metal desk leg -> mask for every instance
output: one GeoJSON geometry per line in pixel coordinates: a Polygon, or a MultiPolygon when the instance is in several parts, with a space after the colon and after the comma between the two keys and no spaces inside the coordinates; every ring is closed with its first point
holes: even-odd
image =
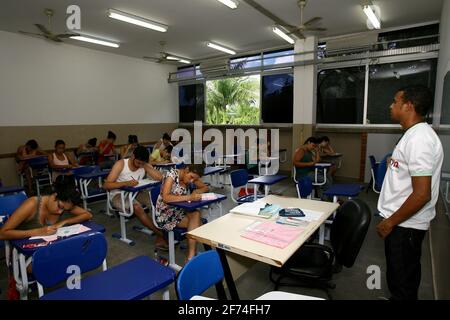
{"type": "Polygon", "coordinates": [[[231,271],[227,260],[225,251],[221,249],[217,248],[216,249],[219,255],[224,272],[224,275],[226,283],[230,293],[231,299],[232,300],[240,300],[239,297],[231,271]]]}
{"type": "Polygon", "coordinates": [[[254,184],[254,201],[258,200],[257,199],[257,194],[259,184],[258,186],[258,184],[254,184]]]}

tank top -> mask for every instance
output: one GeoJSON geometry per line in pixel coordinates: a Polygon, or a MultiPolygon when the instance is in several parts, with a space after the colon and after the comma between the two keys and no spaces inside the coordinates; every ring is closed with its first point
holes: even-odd
{"type": "MultiPolygon", "coordinates": [[[[129,167],[129,160],[131,159],[123,159],[124,163],[124,166],[117,179],[116,182],[124,182],[132,180],[141,180],[144,178],[146,173],[144,168],[140,168],[135,171],[131,171],[129,167]]],[[[113,198],[115,195],[120,193],[120,191],[118,190],[112,190],[110,193],[113,198]]]]}
{"type": "MultiPolygon", "coordinates": [[[[296,167],[296,177],[298,178],[303,177],[307,175],[311,172],[314,171],[314,167],[296,167]]],[[[310,162],[313,162],[313,155],[310,151],[306,151],[306,149],[303,158],[299,161],[302,162],[306,163],[310,162]]]]}
{"type": "Polygon", "coordinates": [[[37,198],[37,208],[35,213],[33,217],[28,221],[22,223],[16,228],[19,230],[28,230],[40,228],[43,226],[40,221],[41,213],[41,205],[42,199],[39,195],[37,198]]]}
{"type": "MultiPolygon", "coordinates": [[[[57,154],[53,153],[53,161],[54,165],[61,166],[65,166],[69,165],[69,161],[66,155],[64,154],[63,153],[64,159],[65,160],[59,160],[56,155],[57,154]]],[[[64,173],[53,171],[52,174],[52,180],[55,181],[57,177],[64,174],[64,173]]]]}

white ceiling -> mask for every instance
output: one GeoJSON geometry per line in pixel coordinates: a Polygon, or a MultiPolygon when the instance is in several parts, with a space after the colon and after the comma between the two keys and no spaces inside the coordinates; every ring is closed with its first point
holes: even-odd
{"type": "MultiPolygon", "coordinates": [[[[218,55],[216,51],[206,47],[205,41],[214,41],[241,52],[281,46],[287,44],[270,30],[274,23],[242,1],[236,10],[232,10],[215,0],[38,0],[0,0],[0,30],[15,32],[19,30],[37,32],[34,23],[47,24],[47,19],[43,12],[44,8],[55,9],[52,31],[59,33],[66,32],[66,7],[74,3],[80,6],[82,19],[82,32],[99,37],[121,42],[121,47],[116,49],[90,44],[85,44],[69,38],[67,43],[134,57],[156,56],[161,48],[158,42],[162,40],[166,41],[165,51],[192,59],[198,59],[218,55]],[[113,8],[151,19],[169,25],[168,33],[161,33],[108,18],[106,12],[108,8],[113,8]]],[[[324,37],[359,32],[367,30],[365,16],[361,8],[361,0],[309,0],[304,15],[305,20],[315,16],[323,16],[320,26],[327,27],[328,31],[321,33],[319,37],[324,37]]],[[[440,19],[442,0],[373,0],[373,3],[381,8],[382,28],[389,28],[431,21],[440,19]]],[[[296,0],[255,0],[260,4],[290,24],[299,25],[300,13],[296,0]]]]}

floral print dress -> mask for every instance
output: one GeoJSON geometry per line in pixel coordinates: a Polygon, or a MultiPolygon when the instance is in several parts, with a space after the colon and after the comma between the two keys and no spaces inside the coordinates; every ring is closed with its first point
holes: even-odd
{"type": "MultiPolygon", "coordinates": [[[[156,222],[159,228],[163,228],[167,231],[173,230],[176,226],[184,218],[186,214],[184,210],[170,205],[164,202],[161,193],[157,199],[156,208],[156,222]]],[[[179,175],[178,170],[173,168],[166,174],[162,185],[164,185],[165,181],[169,177],[173,179],[173,183],[171,189],[171,194],[179,196],[188,194],[187,188],[180,185],[179,179],[179,175]]]]}

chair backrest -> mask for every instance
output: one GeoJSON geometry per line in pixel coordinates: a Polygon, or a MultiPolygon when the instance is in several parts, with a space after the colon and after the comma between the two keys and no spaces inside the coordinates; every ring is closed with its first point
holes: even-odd
{"type": "Polygon", "coordinates": [[[392,153],[387,153],[382,159],[378,165],[377,171],[375,174],[376,189],[381,190],[382,185],[384,180],[387,169],[387,159],[392,156],[392,153]]]}
{"type": "Polygon", "coordinates": [[[10,195],[7,195],[0,197],[0,216],[8,216],[12,215],[17,208],[27,199],[27,195],[22,190],[22,192],[10,195]]]}
{"type": "Polygon", "coordinates": [[[179,300],[188,300],[196,295],[200,295],[209,288],[219,282],[225,277],[218,253],[214,250],[210,250],[199,254],[190,260],[183,268],[178,275],[176,285],[176,290],[179,300]]]}
{"type": "Polygon", "coordinates": [[[235,170],[230,173],[231,184],[233,188],[236,188],[246,186],[248,181],[248,172],[244,169],[237,169],[239,170],[235,170]]]}
{"type": "Polygon", "coordinates": [[[303,177],[298,181],[296,185],[298,197],[301,198],[308,198],[312,193],[313,189],[313,185],[312,180],[309,176],[304,176],[306,177],[303,177]]]}
{"type": "Polygon", "coordinates": [[[371,167],[371,168],[374,172],[375,174],[377,171],[378,165],[374,156],[370,154],[369,159],[371,167]]]}
{"type": "Polygon", "coordinates": [[[67,269],[71,266],[76,266],[80,268],[81,274],[95,269],[102,265],[107,253],[107,243],[103,233],[92,233],[82,234],[58,241],[49,246],[43,247],[36,251],[33,255],[33,273],[37,281],[44,287],[52,287],[64,281],[73,274],[67,269]]]}
{"type": "Polygon", "coordinates": [[[82,166],[80,167],[72,168],[72,172],[75,174],[79,175],[91,173],[97,170],[100,170],[98,166],[82,166]]]}
{"type": "Polygon", "coordinates": [[[363,201],[359,199],[352,199],[345,202],[337,211],[330,233],[331,242],[337,261],[344,266],[348,267],[352,267],[360,250],[368,230],[370,223],[372,214],[367,204],[363,201]]]}

